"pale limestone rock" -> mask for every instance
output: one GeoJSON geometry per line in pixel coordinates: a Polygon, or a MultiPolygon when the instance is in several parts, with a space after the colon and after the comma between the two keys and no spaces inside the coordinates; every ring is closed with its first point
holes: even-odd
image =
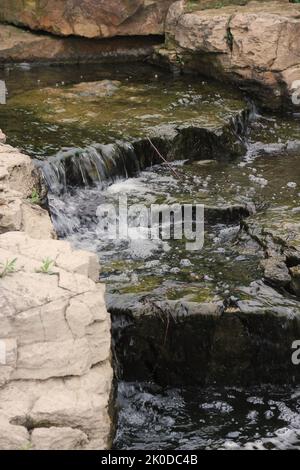
{"type": "Polygon", "coordinates": [[[56,262],[57,266],[68,271],[72,270],[72,272],[82,274],[88,277],[94,281],[97,281],[99,278],[99,261],[97,255],[87,252],[80,250],[76,250],[76,258],[71,254],[66,253],[62,253],[57,257],[56,262]]]}
{"type": "Polygon", "coordinates": [[[0,343],[7,351],[5,364],[0,364],[0,415],[3,419],[3,429],[8,429],[7,436],[1,440],[2,433],[0,420],[0,449],[11,448],[56,449],[103,449],[109,446],[111,423],[109,408],[112,392],[112,383],[110,319],[105,306],[105,287],[94,282],[98,262],[90,253],[74,251],[69,243],[50,239],[36,241],[23,232],[10,232],[0,235],[0,263],[16,258],[15,271],[0,280],[0,343]],[[48,274],[41,274],[42,261],[50,255],[54,261],[48,274]],[[29,423],[33,432],[29,435],[26,427],[29,423]]]}
{"type": "MultiPolygon", "coordinates": [[[[67,290],[61,289],[58,285],[58,278],[55,274],[54,276],[35,273],[26,273],[21,271],[17,271],[11,276],[7,276],[1,280],[1,289],[9,305],[13,305],[17,313],[21,312],[53,302],[60,299],[66,299],[71,295],[67,290]]],[[[16,269],[19,269],[18,260],[16,262],[16,269]]]]}
{"type": "Polygon", "coordinates": [[[0,143],[5,143],[6,141],[6,136],[2,131],[0,128],[0,143]]]}
{"type": "Polygon", "coordinates": [[[59,273],[59,279],[58,284],[61,289],[67,290],[72,292],[75,294],[79,294],[94,290],[94,282],[83,275],[60,270],[59,273]]]}
{"type": "Polygon", "coordinates": [[[40,428],[34,429],[31,436],[31,440],[33,448],[37,450],[74,450],[82,448],[88,444],[88,438],[86,434],[79,430],[68,427],[56,428],[58,427],[52,427],[48,428],[40,428]]]}
{"type": "Polygon", "coordinates": [[[87,305],[93,317],[94,321],[104,321],[106,316],[105,311],[106,313],[105,294],[105,285],[101,284],[98,284],[98,290],[99,294],[97,296],[92,292],[88,292],[81,295],[77,297],[77,300],[87,305]]]}
{"type": "Polygon", "coordinates": [[[93,365],[97,364],[99,361],[103,362],[110,354],[110,349],[111,345],[110,338],[110,325],[104,322],[96,322],[86,327],[86,333],[91,355],[91,361],[93,365]]]}
{"type": "Polygon", "coordinates": [[[18,357],[17,366],[11,378],[18,380],[21,379],[28,379],[45,380],[52,377],[60,377],[81,375],[88,372],[92,365],[92,358],[87,338],[74,339],[63,341],[37,343],[18,347],[18,357]]]}
{"type": "Polygon", "coordinates": [[[0,202],[0,215],[1,219],[0,224],[0,233],[3,233],[9,231],[21,230],[22,226],[22,200],[16,195],[14,195],[5,191],[1,192],[1,185],[0,187],[0,192],[2,200],[0,202]]]}
{"type": "Polygon", "coordinates": [[[48,212],[39,207],[32,205],[28,202],[33,190],[40,187],[40,177],[31,160],[28,156],[22,154],[11,146],[0,143],[0,233],[4,233],[8,231],[17,231],[22,230],[29,234],[34,238],[54,238],[55,236],[48,212]]]}
{"type": "Polygon", "coordinates": [[[11,450],[29,450],[31,447],[30,437],[27,429],[21,426],[11,425],[8,421],[4,419],[0,415],[0,449],[11,450]]]}
{"type": "Polygon", "coordinates": [[[16,367],[17,357],[17,343],[15,338],[12,339],[8,338],[2,338],[0,346],[0,387],[12,378],[11,377],[16,367]]]}
{"type": "Polygon", "coordinates": [[[66,426],[77,428],[91,435],[101,434],[107,431],[107,427],[109,420],[106,407],[107,403],[107,399],[98,394],[88,393],[84,390],[72,391],[64,390],[60,392],[53,389],[41,396],[36,402],[30,412],[30,417],[35,425],[39,428],[39,423],[47,423],[48,425],[57,427],[66,426]]]}
{"type": "Polygon", "coordinates": [[[37,205],[33,205],[26,202],[22,204],[22,230],[26,233],[30,234],[32,238],[40,239],[49,238],[49,234],[54,237],[54,232],[50,217],[47,217],[44,209],[37,205]]]}
{"type": "Polygon", "coordinates": [[[86,327],[93,322],[93,317],[91,312],[88,306],[82,302],[78,301],[78,297],[70,301],[70,303],[66,310],[65,318],[68,324],[73,336],[76,338],[81,338],[85,335],[86,331],[86,327]]]}
{"type": "Polygon", "coordinates": [[[176,65],[181,64],[185,68],[192,68],[202,74],[214,77],[218,79],[242,83],[244,87],[257,96],[266,107],[277,108],[281,106],[293,107],[292,96],[293,82],[299,80],[300,64],[300,5],[290,3],[286,0],[264,2],[251,2],[244,6],[231,6],[215,9],[189,8],[189,3],[184,1],[175,2],[171,7],[166,21],[167,45],[161,52],[163,60],[168,60],[176,65]]]}

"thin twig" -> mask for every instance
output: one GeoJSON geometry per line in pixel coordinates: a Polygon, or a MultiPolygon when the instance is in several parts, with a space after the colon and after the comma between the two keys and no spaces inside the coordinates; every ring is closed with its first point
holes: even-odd
{"type": "Polygon", "coordinates": [[[170,164],[163,156],[157,148],[149,137],[147,138],[149,142],[152,147],[156,152],[158,155],[168,167],[173,173],[176,177],[176,178],[180,179],[180,176],[170,164]]]}

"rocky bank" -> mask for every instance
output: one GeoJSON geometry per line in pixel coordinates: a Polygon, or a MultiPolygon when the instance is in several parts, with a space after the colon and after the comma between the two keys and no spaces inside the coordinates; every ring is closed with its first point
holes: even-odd
{"type": "Polygon", "coordinates": [[[175,2],[170,8],[166,22],[166,45],[158,51],[158,57],[161,62],[171,64],[183,71],[192,70],[206,76],[236,83],[243,89],[252,95],[265,107],[276,109],[283,107],[293,108],[297,105],[291,98],[297,88],[296,83],[300,76],[300,21],[299,16],[300,6],[283,0],[267,2],[251,2],[244,6],[236,5],[231,5],[220,8],[203,9],[198,2],[182,1],[175,2]]]}
{"type": "Polygon", "coordinates": [[[214,1],[170,0],[151,1],[135,0],[130,2],[117,0],[111,2],[92,0],[62,2],[58,0],[29,2],[0,0],[0,11],[0,62],[72,62],[136,60],[150,59],[162,65],[174,68],[183,72],[189,71],[237,84],[267,109],[299,109],[299,94],[297,90],[300,73],[300,22],[299,17],[300,5],[286,0],[250,2],[243,0],[231,0],[220,3],[214,1]],[[164,34],[167,39],[162,47],[156,44],[164,42],[164,34]],[[295,100],[291,98],[296,91],[295,100]]]}
{"type": "Polygon", "coordinates": [[[33,1],[14,0],[0,0],[0,20],[19,25],[25,26],[33,30],[44,31],[63,36],[75,35],[90,38],[104,38],[118,36],[139,36],[163,34],[166,13],[173,0],[72,0],[67,1],[55,0],[45,2],[41,0],[33,1]]]}
{"type": "Polygon", "coordinates": [[[161,41],[154,37],[145,39],[139,38],[128,38],[120,37],[109,39],[97,40],[93,40],[77,37],[73,37],[63,38],[36,32],[36,33],[13,26],[9,25],[0,24],[0,63],[44,62],[51,63],[111,62],[115,61],[142,60],[152,55],[154,51],[154,46],[161,41]]]}
{"type": "Polygon", "coordinates": [[[98,257],[87,252],[73,250],[68,242],[55,240],[51,222],[47,212],[31,201],[33,188],[39,188],[39,176],[30,159],[13,148],[1,142],[0,147],[0,345],[1,354],[0,375],[0,449],[102,449],[110,446],[112,425],[110,405],[112,390],[112,383],[110,319],[106,309],[104,297],[105,287],[97,282],[99,277],[98,257]]]}

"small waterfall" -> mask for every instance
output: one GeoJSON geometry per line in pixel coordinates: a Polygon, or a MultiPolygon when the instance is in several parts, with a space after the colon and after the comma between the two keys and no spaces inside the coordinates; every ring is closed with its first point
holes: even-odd
{"type": "Polygon", "coordinates": [[[247,109],[238,114],[232,118],[232,125],[233,131],[238,139],[245,142],[249,133],[250,129],[250,124],[256,121],[260,116],[257,109],[255,103],[249,100],[248,103],[247,109]]]}
{"type": "Polygon", "coordinates": [[[75,191],[77,198],[84,200],[84,196],[86,189],[94,187],[98,191],[119,179],[124,179],[136,175],[140,170],[140,165],[134,148],[130,143],[124,142],[118,142],[115,144],[94,144],[84,148],[64,148],[55,155],[43,161],[37,160],[35,162],[37,166],[41,171],[46,185],[48,189],[48,203],[53,223],[57,232],[60,237],[66,237],[78,232],[80,225],[80,221],[77,204],[75,204],[71,196],[75,191]]]}
{"type": "Polygon", "coordinates": [[[162,163],[161,153],[169,161],[188,158],[194,160],[215,157],[216,159],[245,152],[245,139],[251,120],[255,119],[256,113],[255,107],[249,105],[247,109],[239,113],[231,119],[222,136],[214,129],[199,128],[191,126],[187,127],[172,127],[172,132],[162,137],[154,135],[151,140],[142,137],[133,141],[132,143],[120,140],[110,144],[95,143],[83,148],[62,148],[57,154],[42,161],[37,159],[36,164],[40,169],[48,190],[48,202],[53,222],[57,232],[62,237],[67,237],[79,231],[84,214],[78,215],[78,205],[74,202],[76,198],[84,202],[86,197],[89,193],[89,207],[92,203],[91,198],[118,180],[137,176],[141,171],[149,166],[162,163]],[[231,143],[235,138],[240,143],[236,146],[231,143]]]}
{"type": "Polygon", "coordinates": [[[140,171],[140,165],[134,149],[130,143],[123,142],[119,142],[115,144],[94,144],[84,148],[73,148],[63,149],[53,156],[43,161],[37,161],[36,164],[41,170],[47,186],[51,194],[60,195],[66,192],[69,186],[89,186],[95,183],[102,183],[105,185],[118,179],[133,176],[140,171]]]}

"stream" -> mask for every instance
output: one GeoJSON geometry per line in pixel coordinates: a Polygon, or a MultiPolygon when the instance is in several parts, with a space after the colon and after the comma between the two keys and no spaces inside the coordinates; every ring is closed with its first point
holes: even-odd
{"type": "MultiPolygon", "coordinates": [[[[193,76],[175,76],[149,65],[131,64],[127,65],[43,67],[21,64],[0,69],[0,78],[5,80],[8,90],[8,103],[0,108],[0,127],[8,136],[8,143],[30,155],[41,170],[48,190],[48,204],[54,225],[60,238],[69,240],[75,247],[98,253],[101,266],[101,281],[107,285],[107,307],[112,316],[115,366],[118,383],[118,423],[114,449],[300,449],[300,405],[299,368],[291,363],[292,339],[300,339],[300,302],[296,292],[290,285],[279,283],[276,276],[267,279],[261,263],[268,255],[300,247],[300,171],[300,121],[294,117],[263,115],[236,89],[193,76]],[[98,207],[105,204],[117,206],[120,198],[126,196],[128,204],[203,204],[205,208],[205,240],[203,250],[186,251],[186,240],[138,239],[105,240],[97,215],[98,207]],[[96,80],[100,86],[88,85],[96,80]]],[[[133,213],[129,221],[135,229],[141,220],[133,213]]]]}

